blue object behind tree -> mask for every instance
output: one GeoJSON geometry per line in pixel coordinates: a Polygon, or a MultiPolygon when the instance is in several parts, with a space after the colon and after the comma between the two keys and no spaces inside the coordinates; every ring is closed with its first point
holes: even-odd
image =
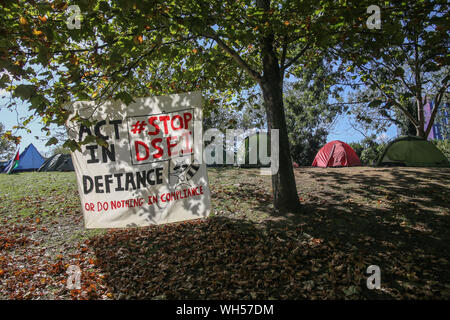
{"type": "Polygon", "coordinates": [[[19,158],[19,162],[18,166],[11,172],[33,171],[38,169],[45,161],[46,160],[38,151],[34,146],[33,144],[29,144],[25,149],[20,155],[19,158]]]}

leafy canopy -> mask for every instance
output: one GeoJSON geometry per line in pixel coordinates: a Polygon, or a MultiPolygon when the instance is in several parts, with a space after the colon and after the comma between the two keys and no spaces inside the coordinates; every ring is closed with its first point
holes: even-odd
{"type": "Polygon", "coordinates": [[[276,58],[282,73],[298,74],[303,71],[295,63],[301,57],[305,62],[324,55],[323,49],[336,41],[345,29],[349,32],[357,24],[359,33],[364,27],[367,4],[363,1],[319,1],[313,0],[293,1],[235,0],[221,1],[157,1],[153,0],[131,1],[127,0],[109,1],[88,0],[72,1],[19,1],[5,0],[0,5],[0,14],[6,22],[0,28],[0,87],[13,91],[13,96],[29,103],[31,109],[41,116],[47,130],[50,123],[63,124],[69,114],[62,109],[65,103],[76,100],[95,100],[100,103],[106,99],[120,99],[129,104],[135,96],[154,95],[196,90],[201,90],[206,98],[204,106],[206,112],[224,105],[232,105],[239,109],[256,98],[263,71],[261,51],[263,39],[271,39],[275,49],[276,58]],[[66,22],[72,19],[69,5],[77,4],[81,11],[81,29],[69,29],[66,22]]]}
{"type": "Polygon", "coordinates": [[[419,1],[386,1],[381,12],[381,30],[365,33],[352,33],[344,34],[345,42],[355,44],[351,46],[338,46],[332,49],[336,58],[342,60],[351,79],[362,82],[363,87],[357,97],[359,101],[365,101],[366,108],[378,110],[380,115],[387,118],[395,116],[393,109],[398,110],[404,114],[416,129],[418,135],[426,136],[431,128],[435,114],[433,114],[430,124],[426,127],[423,107],[427,98],[434,101],[436,111],[448,93],[448,87],[450,83],[450,57],[448,52],[449,42],[448,30],[449,12],[447,0],[421,0],[419,1]],[[412,99],[415,107],[416,112],[411,112],[409,106],[412,99]]]}

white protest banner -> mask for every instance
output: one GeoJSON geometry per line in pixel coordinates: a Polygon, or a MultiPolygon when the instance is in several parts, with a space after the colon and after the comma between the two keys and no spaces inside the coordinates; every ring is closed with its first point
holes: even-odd
{"type": "Polygon", "coordinates": [[[168,223],[205,217],[209,215],[210,207],[210,195],[205,164],[201,160],[201,143],[194,142],[194,134],[201,134],[202,113],[200,92],[194,92],[157,97],[137,98],[128,106],[119,100],[115,101],[106,101],[99,105],[92,101],[86,102],[74,102],[70,107],[72,114],[66,124],[68,130],[69,138],[79,142],[90,136],[88,144],[81,146],[81,151],[72,152],[72,157],[77,179],[86,228],[116,228],[168,223]],[[93,125],[85,125],[73,120],[74,116],[89,120],[93,125]],[[100,145],[96,142],[95,137],[101,137],[108,145],[100,145]]]}

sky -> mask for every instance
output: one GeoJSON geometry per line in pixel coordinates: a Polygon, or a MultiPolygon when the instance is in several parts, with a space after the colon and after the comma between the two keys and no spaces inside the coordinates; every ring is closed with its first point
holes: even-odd
{"type": "MultiPolygon", "coordinates": [[[[363,134],[354,129],[350,124],[350,120],[349,116],[345,115],[341,115],[337,120],[334,126],[330,131],[327,138],[327,142],[335,140],[339,140],[348,143],[361,141],[365,138],[363,134]]],[[[385,130],[387,131],[376,137],[380,140],[386,142],[396,137],[397,137],[397,127],[394,125],[392,125],[385,130]]]]}
{"type": "MultiPolygon", "coordinates": [[[[45,145],[48,139],[45,135],[45,133],[41,131],[42,126],[40,123],[39,119],[37,119],[32,121],[29,125],[30,133],[24,132],[26,131],[21,131],[17,134],[23,137],[19,146],[21,153],[31,142],[36,147],[43,156],[46,156],[49,151],[50,153],[50,147],[46,147],[45,145]],[[40,137],[36,140],[35,136],[40,137]]],[[[0,122],[5,126],[5,130],[11,130],[14,134],[13,126],[17,125],[17,115],[15,111],[11,111],[6,108],[7,103],[8,105],[9,99],[7,98],[2,98],[5,92],[0,92],[0,122]]],[[[18,108],[18,117],[25,117],[32,114],[25,105],[21,104],[18,108]]]]}

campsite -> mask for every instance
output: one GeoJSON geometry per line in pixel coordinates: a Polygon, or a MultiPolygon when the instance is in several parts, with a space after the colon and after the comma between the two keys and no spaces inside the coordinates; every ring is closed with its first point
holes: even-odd
{"type": "Polygon", "coordinates": [[[20,173],[15,175],[0,175],[1,201],[0,240],[2,257],[0,261],[1,299],[306,299],[449,299],[448,276],[449,247],[448,208],[450,168],[387,168],[350,167],[346,168],[296,168],[299,196],[307,214],[282,216],[271,212],[270,178],[258,176],[258,169],[210,168],[208,174],[212,188],[213,217],[196,221],[128,230],[84,229],[80,203],[73,172],[20,173]],[[365,289],[365,267],[377,263],[383,270],[383,291],[365,289]],[[66,267],[75,264],[82,268],[82,288],[70,291],[66,286],[66,267]]]}
{"type": "Polygon", "coordinates": [[[56,154],[48,158],[48,159],[42,156],[33,144],[29,144],[22,153],[17,152],[14,158],[8,161],[6,161],[0,170],[0,173],[28,172],[37,171],[41,172],[54,171],[74,171],[71,156],[67,154],[56,154]]]}
{"type": "MultiPolygon", "coordinates": [[[[254,316],[244,306],[257,305],[273,319],[287,319],[303,311],[299,301],[321,300],[321,305],[311,304],[314,313],[329,309],[323,300],[450,300],[450,41],[448,0],[387,1],[357,0],[176,0],[44,0],[0,0],[0,258],[0,300],[129,300],[146,300],[142,306],[152,312],[158,308],[166,315],[193,316],[192,310],[203,310],[195,316],[217,318],[226,300],[232,316],[254,316]]],[[[366,305],[365,311],[377,309],[388,315],[384,307],[366,305]]]]}

